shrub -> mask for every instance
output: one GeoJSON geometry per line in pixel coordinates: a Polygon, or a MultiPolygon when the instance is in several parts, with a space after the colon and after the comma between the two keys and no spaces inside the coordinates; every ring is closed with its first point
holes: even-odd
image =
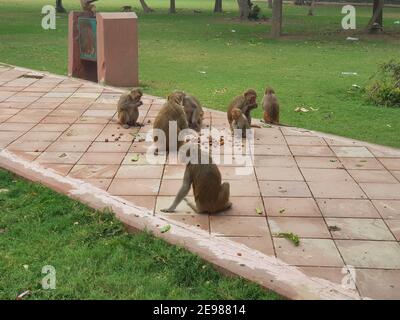
{"type": "Polygon", "coordinates": [[[250,9],[248,17],[251,20],[258,20],[260,19],[259,14],[260,16],[261,11],[260,7],[257,5],[255,5],[249,0],[249,5],[250,9]]]}
{"type": "Polygon", "coordinates": [[[389,62],[382,64],[379,68],[378,72],[372,77],[371,82],[367,87],[366,90],[367,97],[369,101],[377,105],[385,106],[390,107],[400,107],[400,61],[391,60],[389,62]]]}

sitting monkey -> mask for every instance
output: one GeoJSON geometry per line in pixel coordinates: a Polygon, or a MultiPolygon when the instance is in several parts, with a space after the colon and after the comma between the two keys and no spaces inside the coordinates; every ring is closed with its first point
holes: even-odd
{"type": "Polygon", "coordinates": [[[246,130],[251,128],[246,117],[245,116],[239,108],[233,108],[231,112],[233,121],[232,122],[232,126],[233,130],[237,130],[239,129],[243,131],[241,131],[243,139],[244,138],[246,138],[246,130]]]}
{"type": "MultiPolygon", "coordinates": [[[[167,101],[160,110],[157,115],[154,121],[153,129],[158,129],[163,131],[166,139],[165,146],[161,146],[159,141],[155,139],[157,146],[156,154],[160,151],[169,151],[170,147],[169,142],[169,125],[170,121],[176,121],[177,125],[177,136],[179,136],[179,132],[183,130],[188,128],[188,125],[185,113],[184,112],[182,102],[183,104],[184,94],[180,92],[173,92],[168,96],[167,101]]],[[[181,141],[177,141],[177,145],[178,149],[183,144],[181,141]]]]}
{"type": "Polygon", "coordinates": [[[96,6],[93,4],[92,3],[98,0],[80,0],[81,5],[82,9],[85,13],[87,13],[92,16],[95,16],[96,14],[96,6]]]}
{"type": "Polygon", "coordinates": [[[180,91],[176,91],[176,92],[184,95],[183,104],[185,113],[189,128],[190,128],[198,132],[200,132],[202,125],[204,114],[202,107],[198,99],[193,96],[180,91]]]}
{"type": "Polygon", "coordinates": [[[265,91],[265,93],[262,104],[263,106],[264,111],[264,115],[263,117],[265,122],[268,123],[275,124],[279,124],[280,108],[279,103],[275,95],[274,91],[271,87],[267,87],[265,91]]]}
{"type": "Polygon", "coordinates": [[[251,116],[250,111],[258,106],[256,101],[257,97],[257,95],[256,91],[252,89],[249,89],[242,94],[243,95],[238,96],[232,101],[228,107],[227,115],[229,124],[232,130],[232,124],[233,120],[232,115],[232,111],[235,107],[236,108],[240,109],[247,119],[249,125],[251,126],[251,116]]]}
{"type": "Polygon", "coordinates": [[[141,126],[143,125],[136,122],[139,116],[139,112],[138,107],[143,104],[141,98],[143,94],[140,89],[132,89],[132,90],[121,95],[120,99],[119,99],[117,108],[118,114],[118,119],[119,123],[123,126],[123,128],[127,129],[131,126],[141,126]]]}
{"type": "Polygon", "coordinates": [[[186,167],[183,180],[183,183],[174,201],[169,208],[160,210],[163,212],[174,212],[179,203],[186,197],[192,185],[195,201],[195,206],[187,201],[189,206],[198,213],[215,213],[229,209],[233,205],[229,201],[230,191],[230,187],[229,183],[225,182],[221,184],[221,175],[217,165],[213,163],[210,155],[208,152],[202,151],[198,147],[197,158],[196,155],[192,155],[186,167]],[[202,157],[204,159],[208,159],[208,163],[202,164],[201,161],[202,157]]]}

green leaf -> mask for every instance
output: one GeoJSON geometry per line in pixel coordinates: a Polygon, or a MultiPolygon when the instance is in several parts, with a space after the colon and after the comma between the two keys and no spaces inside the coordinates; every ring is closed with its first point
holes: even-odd
{"type": "Polygon", "coordinates": [[[169,231],[171,229],[171,225],[167,224],[169,225],[166,225],[160,229],[161,233],[165,233],[169,231]]]}
{"type": "Polygon", "coordinates": [[[257,208],[255,209],[257,214],[262,215],[263,213],[263,211],[259,208],[257,208]]]}
{"type": "Polygon", "coordinates": [[[139,159],[139,154],[136,154],[132,156],[131,161],[133,162],[137,162],[139,159]]]}
{"type": "Polygon", "coordinates": [[[300,242],[298,235],[291,233],[280,233],[276,235],[276,236],[280,238],[284,238],[292,242],[295,246],[299,246],[300,242]]]}

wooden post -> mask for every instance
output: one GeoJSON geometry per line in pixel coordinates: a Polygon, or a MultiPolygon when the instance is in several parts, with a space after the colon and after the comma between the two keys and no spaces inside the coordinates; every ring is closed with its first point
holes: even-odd
{"type": "Polygon", "coordinates": [[[282,28],[282,5],[283,1],[281,0],[273,0],[272,17],[272,21],[271,36],[274,38],[278,38],[281,36],[282,28]]]}

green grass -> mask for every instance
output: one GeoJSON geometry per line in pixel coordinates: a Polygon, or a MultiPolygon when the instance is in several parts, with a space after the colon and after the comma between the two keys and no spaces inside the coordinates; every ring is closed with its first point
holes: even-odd
{"type": "MultiPolygon", "coordinates": [[[[148,0],[148,4],[157,11],[151,14],[143,14],[138,1],[116,0],[100,0],[97,5],[99,11],[115,11],[125,4],[136,6],[139,17],[140,49],[140,80],[147,93],[162,96],[175,89],[183,89],[198,96],[204,104],[224,111],[231,98],[249,87],[254,87],[261,95],[267,83],[274,87],[281,102],[283,123],[392,146],[400,147],[400,109],[376,107],[366,102],[361,93],[350,90],[353,84],[364,86],[382,62],[399,57],[400,37],[400,26],[393,23],[400,18],[400,8],[386,8],[384,16],[386,35],[373,37],[355,33],[361,40],[356,42],[346,41],[346,36],[355,34],[341,31],[341,6],[317,6],[314,17],[307,16],[307,8],[290,5],[284,7],[284,36],[278,40],[268,39],[269,23],[240,23],[237,19],[236,0],[224,0],[224,14],[212,14],[213,0],[177,0],[178,14],[172,15],[167,13],[168,0],[148,0]],[[308,106],[319,110],[306,114],[295,113],[294,109],[299,106],[308,106]],[[344,76],[341,72],[357,72],[357,76],[344,76]],[[202,13],[194,13],[192,9],[201,9],[202,13]]],[[[56,31],[45,31],[41,29],[41,5],[48,4],[48,0],[26,0],[12,1],[0,0],[0,61],[42,70],[65,74],[67,63],[67,15],[59,15],[56,31]]],[[[360,31],[371,16],[371,7],[357,7],[357,25],[360,31]]],[[[65,0],[65,8],[78,10],[78,0],[65,0]]],[[[258,2],[268,18],[272,14],[264,2],[258,2]]],[[[255,113],[255,117],[262,117],[260,107],[255,113]]]]}
{"type": "Polygon", "coordinates": [[[0,169],[0,299],[14,299],[20,293],[26,290],[31,290],[32,294],[28,299],[279,299],[278,295],[264,290],[257,285],[236,277],[223,276],[198,257],[181,248],[171,245],[146,233],[127,234],[120,223],[109,213],[96,211],[38,184],[31,183],[19,178],[8,172],[0,169]],[[41,272],[44,265],[53,265],[56,270],[56,290],[42,290],[41,281],[44,276],[41,272]]]}

